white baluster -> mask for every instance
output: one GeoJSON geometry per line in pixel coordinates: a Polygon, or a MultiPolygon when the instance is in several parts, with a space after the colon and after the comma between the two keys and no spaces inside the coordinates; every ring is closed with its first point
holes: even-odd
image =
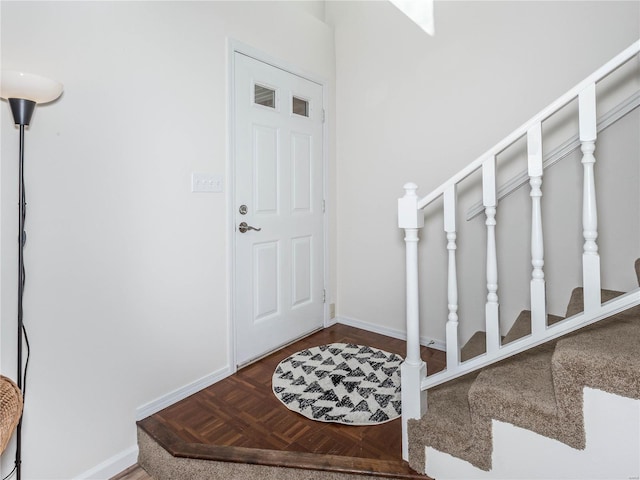
{"type": "Polygon", "coordinates": [[[584,238],[583,265],[584,312],[599,308],[601,304],[600,258],[598,252],[598,246],[596,242],[598,235],[598,228],[594,169],[595,159],[593,153],[595,149],[595,142],[597,135],[596,112],[596,97],[595,84],[592,84],[579,94],[579,118],[581,149],[583,153],[582,163],[583,167],[583,234],[584,238]]]}
{"type": "Polygon", "coordinates": [[[408,442],[407,423],[409,419],[419,419],[426,410],[426,395],[422,395],[421,386],[422,379],[426,376],[426,364],[422,360],[420,354],[419,305],[418,250],[419,231],[424,225],[424,216],[423,211],[418,209],[417,185],[408,182],[404,187],[406,195],[398,200],[398,209],[399,227],[405,229],[406,261],[406,309],[407,331],[407,353],[404,361],[401,366],[402,389],[401,393],[402,409],[402,445],[403,459],[408,460],[408,442]]]}
{"type": "Polygon", "coordinates": [[[482,168],[483,188],[483,204],[485,208],[487,235],[487,255],[486,259],[487,299],[485,310],[486,336],[487,353],[496,352],[500,347],[501,340],[499,320],[498,283],[497,252],[495,231],[496,225],[496,161],[494,156],[484,161],[482,168]]]}
{"type": "Polygon", "coordinates": [[[448,256],[448,320],[446,326],[446,356],[448,368],[455,368],[459,363],[458,316],[457,312],[458,306],[457,274],[456,263],[456,186],[454,183],[444,192],[444,229],[446,233],[448,256]]]}
{"type": "Polygon", "coordinates": [[[529,129],[527,134],[528,156],[528,174],[530,179],[532,206],[531,241],[531,251],[533,271],[530,284],[531,304],[531,327],[533,336],[541,334],[546,330],[546,296],[543,266],[544,266],[544,245],[541,207],[543,166],[542,159],[542,132],[541,123],[537,123],[529,129]]]}

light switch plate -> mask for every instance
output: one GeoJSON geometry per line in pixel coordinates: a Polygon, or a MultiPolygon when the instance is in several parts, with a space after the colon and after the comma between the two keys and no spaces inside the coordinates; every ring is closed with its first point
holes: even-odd
{"type": "Polygon", "coordinates": [[[193,172],[192,175],[191,182],[192,192],[203,192],[208,193],[215,192],[223,192],[223,178],[221,174],[199,173],[193,172]]]}

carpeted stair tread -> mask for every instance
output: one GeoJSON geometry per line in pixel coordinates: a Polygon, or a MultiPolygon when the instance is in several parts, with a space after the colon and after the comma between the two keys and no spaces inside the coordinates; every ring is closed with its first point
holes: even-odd
{"type": "Polygon", "coordinates": [[[461,349],[460,356],[460,360],[463,362],[470,359],[483,354],[486,353],[486,332],[482,331],[476,331],[473,335],[461,349]]]}
{"type": "MultiPolygon", "coordinates": [[[[572,292],[566,313],[566,318],[568,318],[584,311],[584,292],[582,287],[577,287],[572,292]]],[[[623,292],[601,289],[601,302],[604,303],[617,297],[624,294],[623,292]]]]}
{"type": "MultiPolygon", "coordinates": [[[[461,348],[460,355],[460,361],[463,362],[476,357],[482,355],[486,353],[486,331],[476,331],[463,347],[461,348]]],[[[502,337],[503,342],[505,337],[502,337]]]]}
{"type": "Polygon", "coordinates": [[[575,448],[585,448],[586,442],[583,421],[583,388],[587,386],[627,397],[640,399],[640,328],[640,316],[637,310],[630,309],[558,340],[552,360],[554,387],[557,395],[559,415],[562,419],[563,441],[575,448]]]}
{"type": "MultiPolygon", "coordinates": [[[[505,337],[502,344],[505,345],[519,339],[531,334],[531,312],[528,310],[522,310],[518,317],[505,337]]],[[[552,325],[564,319],[565,318],[556,315],[548,314],[547,317],[547,325],[552,325]]]]}
{"type": "MultiPolygon", "coordinates": [[[[558,438],[557,412],[551,363],[555,342],[550,342],[519,354],[507,360],[486,368],[479,374],[469,392],[469,400],[471,409],[474,414],[489,419],[495,419],[528,429],[552,438],[558,438]]],[[[486,425],[491,428],[489,420],[486,425]]]]}
{"type": "Polygon", "coordinates": [[[410,448],[409,463],[412,468],[419,472],[423,472],[425,463],[424,446],[430,446],[436,449],[471,462],[475,457],[472,430],[472,424],[469,403],[469,391],[479,372],[475,372],[431,389],[427,392],[428,406],[427,413],[419,420],[409,420],[409,442],[410,448]]]}
{"type": "MultiPolygon", "coordinates": [[[[473,436],[473,429],[469,404],[469,390],[480,372],[478,371],[431,389],[427,392],[428,407],[427,412],[421,420],[409,420],[409,447],[417,446],[416,450],[410,452],[409,461],[411,467],[420,472],[424,471],[425,460],[424,449],[418,446],[427,445],[473,463],[486,456],[486,452],[477,450],[471,440],[473,436]]],[[[461,349],[460,358],[462,362],[486,353],[486,332],[477,330],[461,349]]]]}
{"type": "Polygon", "coordinates": [[[560,374],[559,370],[570,371],[573,377],[577,378],[581,384],[631,398],[640,398],[640,316],[628,310],[573,334],[562,338],[558,341],[553,357],[554,376],[560,374]]]}

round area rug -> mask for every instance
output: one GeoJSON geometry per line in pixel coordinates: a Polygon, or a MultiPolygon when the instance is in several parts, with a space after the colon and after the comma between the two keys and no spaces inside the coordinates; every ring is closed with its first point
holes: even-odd
{"type": "Polygon", "coordinates": [[[399,355],[371,347],[353,344],[333,343],[303,350],[283,360],[277,367],[272,379],[273,391],[277,398],[288,408],[313,420],[354,425],[372,425],[386,422],[399,417],[401,413],[400,382],[400,365],[403,360],[399,355]]]}

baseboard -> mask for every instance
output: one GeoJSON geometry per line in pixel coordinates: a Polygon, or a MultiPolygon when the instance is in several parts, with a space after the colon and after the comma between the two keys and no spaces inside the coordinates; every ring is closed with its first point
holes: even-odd
{"type": "Polygon", "coordinates": [[[338,320],[337,316],[332,318],[325,321],[325,323],[324,328],[328,328],[340,322],[338,320]]]}
{"type": "MultiPolygon", "coordinates": [[[[136,420],[141,420],[225,378],[233,373],[232,369],[228,366],[203,377],[191,383],[166,394],[137,408],[135,414],[136,420]]],[[[104,480],[109,479],[137,463],[138,455],[138,447],[137,444],[108,459],[91,469],[75,477],[74,480],[104,480]]]]}
{"type": "MultiPolygon", "coordinates": [[[[406,340],[406,332],[404,331],[378,325],[350,317],[340,315],[335,318],[336,323],[339,323],[350,326],[395,338],[402,340],[406,340]]],[[[446,351],[446,347],[445,342],[424,336],[420,336],[420,344],[432,348],[443,351],[446,351]]]]}
{"type": "Polygon", "coordinates": [[[74,480],[106,480],[111,478],[137,463],[138,455],[138,445],[136,444],[106,460],[93,468],[75,477],[74,480]]]}
{"type": "Polygon", "coordinates": [[[135,414],[136,422],[156,413],[161,410],[219,381],[234,373],[230,367],[226,367],[205,376],[189,384],[179,388],[145,404],[137,408],[135,414]]]}

